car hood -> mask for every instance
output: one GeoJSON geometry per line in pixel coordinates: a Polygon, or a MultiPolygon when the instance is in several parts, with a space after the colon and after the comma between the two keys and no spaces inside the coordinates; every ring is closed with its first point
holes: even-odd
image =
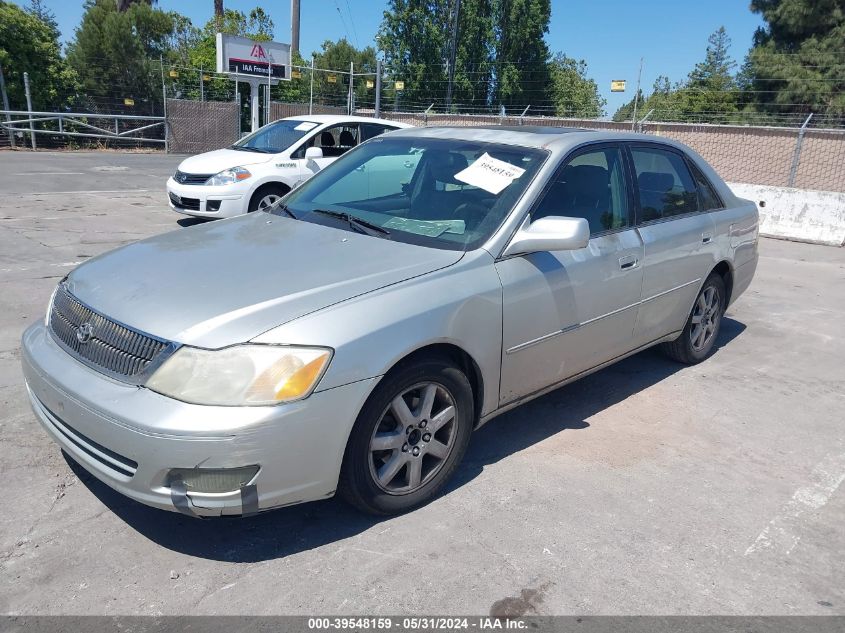
{"type": "MultiPolygon", "coordinates": [[[[262,213],[253,214],[174,231],[128,245],[80,264],[68,277],[68,288],[73,295],[93,309],[128,326],[165,339],[212,349],[247,341],[272,328],[335,303],[454,264],[464,253],[412,245],[262,213]]],[[[313,343],[320,343],[317,332],[313,343]]]]}
{"type": "Polygon", "coordinates": [[[192,174],[214,174],[233,167],[263,163],[272,159],[274,155],[254,152],[228,149],[220,149],[187,158],[178,167],[179,171],[192,174]]]}

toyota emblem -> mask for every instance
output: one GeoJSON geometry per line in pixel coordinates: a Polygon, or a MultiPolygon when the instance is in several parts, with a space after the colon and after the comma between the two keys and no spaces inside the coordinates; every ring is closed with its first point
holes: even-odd
{"type": "Polygon", "coordinates": [[[94,329],[91,323],[87,322],[79,326],[76,333],[76,337],[80,344],[85,344],[90,341],[93,337],[94,333],[94,329]]]}

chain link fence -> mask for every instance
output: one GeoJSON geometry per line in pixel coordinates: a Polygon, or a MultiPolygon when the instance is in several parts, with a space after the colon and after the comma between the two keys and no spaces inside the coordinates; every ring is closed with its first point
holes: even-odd
{"type": "MultiPolygon", "coordinates": [[[[382,117],[419,126],[538,125],[626,131],[636,128],[645,133],[675,139],[695,149],[729,182],[840,192],[845,192],[845,128],[825,127],[831,123],[825,118],[791,117],[789,122],[804,120],[804,126],[779,126],[720,124],[652,120],[662,115],[650,113],[638,123],[539,115],[542,107],[512,108],[509,113],[483,114],[477,111],[445,113],[432,111],[435,104],[412,103],[404,100],[393,79],[382,81],[380,96],[376,94],[379,86],[375,73],[293,66],[291,79],[270,87],[260,85],[259,122],[264,123],[293,115],[350,113],[373,117],[379,100],[382,117]]],[[[227,146],[251,128],[249,84],[205,69],[173,65],[154,60],[148,66],[146,84],[162,88],[144,97],[103,90],[92,96],[80,90],[68,95],[52,95],[52,116],[26,115],[26,104],[10,104],[15,115],[0,114],[0,147],[11,146],[10,127],[17,148],[31,148],[30,125],[36,132],[38,148],[119,147],[157,149],[165,145],[169,152],[197,153],[227,146]],[[158,118],[166,116],[166,125],[153,126],[140,135],[131,130],[144,122],[117,118],[113,115],[158,118]]]]}

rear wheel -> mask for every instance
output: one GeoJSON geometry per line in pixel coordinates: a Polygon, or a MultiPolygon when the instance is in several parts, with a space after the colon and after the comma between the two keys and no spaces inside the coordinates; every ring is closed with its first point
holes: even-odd
{"type": "Polygon", "coordinates": [[[290,191],[290,189],[284,185],[279,183],[269,183],[258,188],[252,196],[249,203],[248,212],[252,212],[265,209],[273,204],[290,191]]]}
{"type": "Polygon", "coordinates": [[[387,376],[376,389],[363,408],[354,426],[348,443],[341,474],[339,493],[347,502],[370,514],[393,514],[409,510],[431,500],[451,476],[462,458],[468,444],[474,419],[473,398],[470,383],[461,370],[444,360],[429,359],[401,368],[387,376]]]}
{"type": "Polygon", "coordinates": [[[721,323],[726,307],[726,292],[723,280],[718,274],[713,273],[706,280],[697,297],[686,325],[680,337],[674,341],[668,343],[664,343],[661,347],[670,358],[686,364],[696,364],[706,359],[712,352],[719,333],[721,323]]]}

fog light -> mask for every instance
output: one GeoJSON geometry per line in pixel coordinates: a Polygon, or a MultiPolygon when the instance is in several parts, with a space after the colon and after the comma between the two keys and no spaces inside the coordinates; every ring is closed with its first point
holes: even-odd
{"type": "Polygon", "coordinates": [[[207,200],[206,205],[206,210],[209,212],[214,212],[219,211],[221,204],[221,200],[207,200]]]}
{"type": "Polygon", "coordinates": [[[259,470],[258,464],[239,468],[223,469],[173,469],[169,471],[167,479],[168,486],[174,481],[180,479],[184,482],[188,492],[207,493],[223,493],[236,491],[250,483],[259,470]]]}

